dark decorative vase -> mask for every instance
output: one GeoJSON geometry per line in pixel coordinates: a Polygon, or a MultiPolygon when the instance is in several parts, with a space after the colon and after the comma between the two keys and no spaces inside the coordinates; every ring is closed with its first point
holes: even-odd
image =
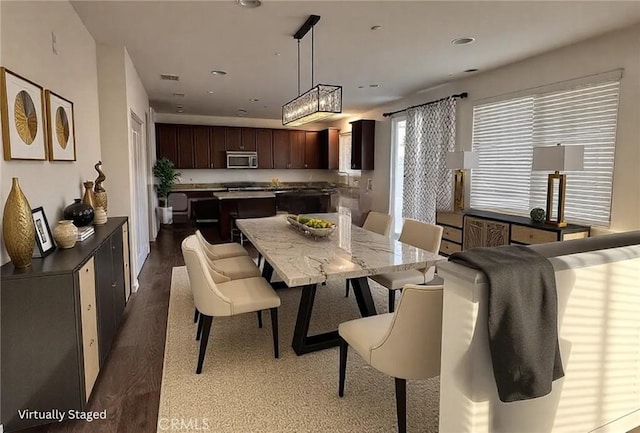
{"type": "Polygon", "coordinates": [[[533,208],[530,212],[530,216],[533,221],[535,222],[539,222],[539,223],[544,221],[546,216],[546,212],[544,209],[537,207],[538,208],[533,208]]]}
{"type": "Polygon", "coordinates": [[[89,225],[93,221],[94,215],[94,209],[88,204],[82,203],[80,199],[75,199],[73,204],[70,205],[64,209],[64,219],[69,220],[73,220],[73,224],[78,227],[89,225]]]}

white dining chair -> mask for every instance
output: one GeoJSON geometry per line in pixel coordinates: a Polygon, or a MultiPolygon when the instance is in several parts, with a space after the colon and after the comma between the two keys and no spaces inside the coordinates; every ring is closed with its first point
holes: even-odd
{"type": "Polygon", "coordinates": [[[205,250],[207,257],[211,260],[217,260],[234,257],[243,256],[249,256],[249,254],[243,246],[237,243],[212,244],[207,241],[199,230],[196,230],[195,235],[205,250]]]}
{"type": "Polygon", "coordinates": [[[278,335],[278,308],[281,302],[279,297],[268,282],[263,277],[254,277],[236,280],[232,280],[218,284],[213,279],[208,269],[208,262],[194,234],[184,239],[181,246],[192,292],[194,297],[194,303],[201,316],[202,329],[196,374],[201,374],[212,324],[213,317],[230,316],[269,309],[272,323],[274,357],[279,358],[278,335]]]}
{"type": "MultiPolygon", "coordinates": [[[[365,220],[363,227],[365,229],[384,236],[388,236],[390,231],[392,218],[391,215],[378,212],[374,211],[370,211],[365,220]]],[[[350,287],[349,280],[346,280],[346,286],[345,297],[349,296],[350,287]]]]}
{"type": "Polygon", "coordinates": [[[441,336],[442,328],[442,306],[443,286],[406,285],[396,312],[371,316],[341,323],[337,329],[341,338],[339,357],[339,397],[344,396],[347,356],[349,345],[368,364],[381,372],[394,377],[398,431],[402,433],[406,433],[406,380],[431,378],[440,375],[441,336]]]}
{"type": "MultiPolygon", "coordinates": [[[[399,241],[438,255],[443,232],[443,227],[407,218],[404,222],[399,241]]],[[[400,290],[407,284],[426,284],[434,278],[435,271],[435,267],[428,268],[386,273],[369,277],[389,290],[389,312],[393,312],[395,307],[395,291],[400,290]]]]}

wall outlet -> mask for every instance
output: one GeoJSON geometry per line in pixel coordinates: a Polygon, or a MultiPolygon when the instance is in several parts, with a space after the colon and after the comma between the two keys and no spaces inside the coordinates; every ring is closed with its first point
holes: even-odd
{"type": "Polygon", "coordinates": [[[368,191],[372,191],[373,185],[373,180],[372,178],[368,178],[367,180],[366,189],[368,191]]]}

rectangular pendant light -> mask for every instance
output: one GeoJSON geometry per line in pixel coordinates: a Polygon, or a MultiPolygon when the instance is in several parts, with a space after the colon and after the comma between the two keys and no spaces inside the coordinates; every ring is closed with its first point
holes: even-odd
{"type": "Polygon", "coordinates": [[[342,87],[340,86],[319,84],[303,94],[297,97],[283,106],[282,111],[282,121],[283,125],[292,126],[298,126],[323,119],[337,113],[342,113],[342,87]]]}

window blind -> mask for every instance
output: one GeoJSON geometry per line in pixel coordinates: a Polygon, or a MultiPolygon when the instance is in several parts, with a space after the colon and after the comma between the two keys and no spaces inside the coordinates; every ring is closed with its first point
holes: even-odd
{"type": "Polygon", "coordinates": [[[581,145],[585,147],[583,171],[567,172],[567,189],[565,209],[565,219],[570,222],[608,227],[610,223],[610,212],[619,91],[619,81],[610,81],[596,84],[584,85],[565,90],[536,94],[475,106],[473,116],[473,150],[478,153],[479,165],[472,173],[470,205],[474,208],[500,211],[527,216],[533,207],[546,207],[547,172],[531,171],[533,147],[563,145],[581,145]]]}

